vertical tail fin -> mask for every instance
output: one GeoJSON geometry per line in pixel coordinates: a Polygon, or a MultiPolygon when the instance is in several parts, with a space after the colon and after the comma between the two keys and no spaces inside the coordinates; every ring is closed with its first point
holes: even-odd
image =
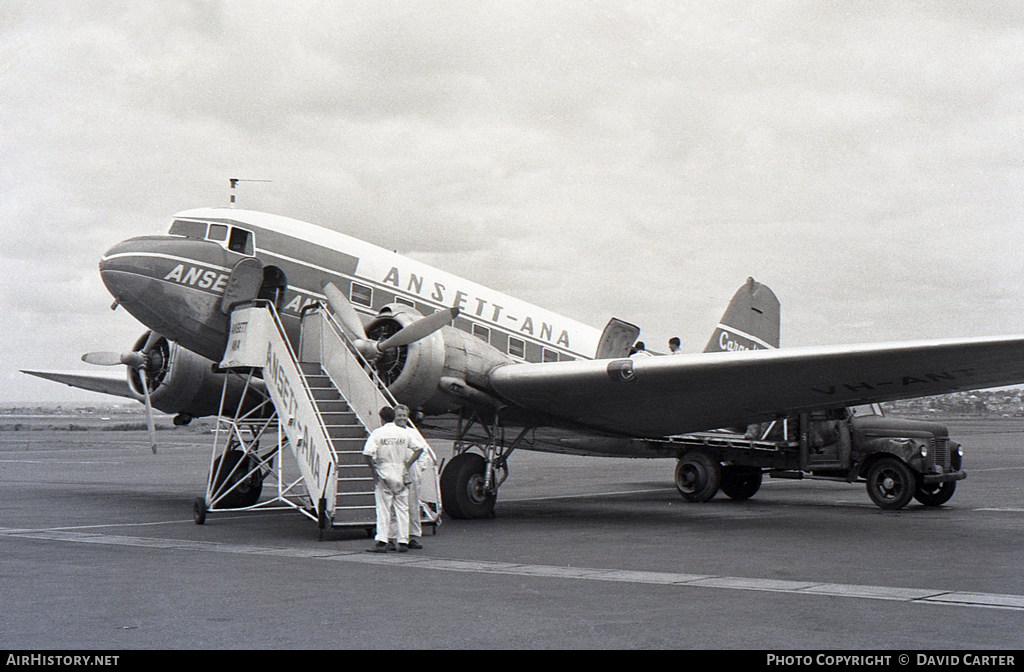
{"type": "Polygon", "coordinates": [[[780,344],[780,303],[770,288],[757,282],[751,277],[734,295],[703,352],[712,352],[777,348],[780,344]]]}

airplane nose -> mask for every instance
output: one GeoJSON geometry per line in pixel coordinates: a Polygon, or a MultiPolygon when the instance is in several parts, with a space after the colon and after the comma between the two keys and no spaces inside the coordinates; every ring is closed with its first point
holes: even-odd
{"type": "Polygon", "coordinates": [[[141,288],[140,279],[148,275],[146,269],[145,257],[139,255],[140,249],[136,239],[129,239],[116,244],[106,251],[100,260],[99,269],[102,281],[112,296],[120,303],[130,302],[136,299],[141,288]]]}

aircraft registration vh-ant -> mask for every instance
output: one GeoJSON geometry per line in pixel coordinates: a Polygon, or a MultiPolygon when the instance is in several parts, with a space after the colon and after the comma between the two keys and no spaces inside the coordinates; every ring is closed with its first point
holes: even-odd
{"type": "Polygon", "coordinates": [[[442,471],[441,490],[444,510],[455,518],[492,516],[498,488],[508,475],[507,460],[514,449],[598,456],[681,458],[680,448],[666,438],[692,432],[769,422],[795,414],[1024,382],[1024,336],[967,338],[895,343],[778,349],[779,303],[770,289],[749,279],[735,295],[704,353],[629,358],[640,329],[613,317],[602,331],[333,230],[280,216],[239,209],[203,208],[175,214],[167,234],[133,237],[110,247],[99,263],[102,280],[117,302],[149,329],[126,354],[94,353],[82,358],[93,363],[127,365],[127,380],[87,374],[30,373],[81,388],[134,398],[176,417],[176,424],[219,412],[222,393],[231,405],[242,401],[243,386],[231,384],[218,367],[228,345],[231,307],[260,298],[274,304],[288,339],[296,343],[303,311],[312,304],[326,304],[396,400],[412,408],[417,426],[429,437],[448,438],[461,447],[474,431],[489,436],[487,451],[459,450],[442,471]],[[512,429],[516,439],[506,443],[504,429],[512,429]]]}

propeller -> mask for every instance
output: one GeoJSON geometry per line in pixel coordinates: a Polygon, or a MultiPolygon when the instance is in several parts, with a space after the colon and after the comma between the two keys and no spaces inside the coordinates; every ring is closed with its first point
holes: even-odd
{"type": "Polygon", "coordinates": [[[141,350],[122,353],[106,352],[102,351],[83,354],[81,358],[83,362],[96,365],[107,366],[125,365],[137,371],[141,382],[146,410],[146,417],[149,440],[152,452],[156,455],[156,432],[147,374],[154,371],[158,371],[164,364],[161,352],[153,351],[162,336],[150,330],[144,345],[141,350]]]}
{"type": "Polygon", "coordinates": [[[448,308],[418,319],[388,338],[381,341],[370,340],[358,315],[346,296],[332,283],[328,283],[324,288],[328,303],[344,330],[352,337],[354,345],[367,360],[374,361],[383,351],[400,347],[422,339],[452,322],[460,312],[457,307],[448,308]]]}

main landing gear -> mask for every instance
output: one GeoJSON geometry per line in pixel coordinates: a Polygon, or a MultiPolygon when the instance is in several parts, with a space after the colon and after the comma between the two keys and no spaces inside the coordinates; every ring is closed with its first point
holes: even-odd
{"type": "Polygon", "coordinates": [[[471,415],[460,415],[458,420],[457,437],[453,445],[455,455],[444,468],[440,478],[440,487],[443,509],[450,517],[458,519],[468,519],[493,517],[499,487],[508,477],[507,459],[527,434],[528,428],[524,428],[513,442],[506,447],[504,430],[496,416],[487,421],[474,411],[471,415]],[[479,439],[469,438],[470,431],[476,426],[483,428],[487,436],[479,439]]]}

